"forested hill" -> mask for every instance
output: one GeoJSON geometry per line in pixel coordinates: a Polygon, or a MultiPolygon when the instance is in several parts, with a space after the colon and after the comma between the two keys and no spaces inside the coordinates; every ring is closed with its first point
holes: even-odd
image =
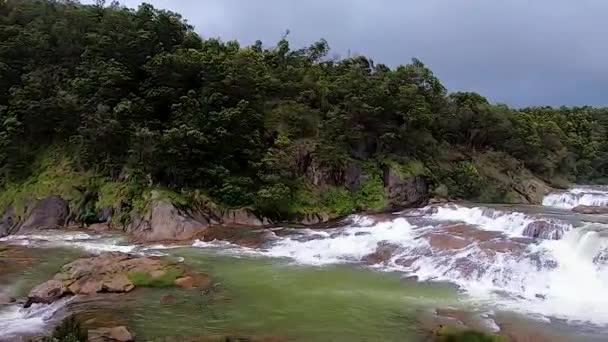
{"type": "Polygon", "coordinates": [[[573,181],[600,180],[608,174],[608,109],[543,107],[520,109],[490,103],[479,94],[462,92],[448,93],[437,77],[419,59],[393,69],[363,56],[341,59],[330,58],[328,42],[321,40],[305,48],[293,49],[286,38],[270,45],[260,42],[246,47],[216,39],[202,39],[180,15],[144,4],[137,9],[128,9],[116,3],[105,6],[81,5],[74,1],[5,0],[0,3],[0,205],[7,205],[28,191],[38,195],[57,191],[76,198],[73,192],[97,195],[97,206],[112,200],[133,201],[142,189],[159,188],[181,195],[202,196],[226,207],[247,206],[279,219],[322,210],[338,215],[365,209],[380,209],[386,206],[386,169],[403,178],[420,177],[429,187],[432,196],[495,202],[527,201],[524,193],[516,187],[525,180],[538,178],[557,186],[573,181]]]}

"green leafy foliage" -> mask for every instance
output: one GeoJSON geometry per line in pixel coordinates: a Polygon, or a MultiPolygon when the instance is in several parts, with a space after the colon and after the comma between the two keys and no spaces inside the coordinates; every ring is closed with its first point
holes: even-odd
{"type": "Polygon", "coordinates": [[[76,319],[72,315],[70,317],[63,319],[55,328],[51,336],[49,336],[42,338],[42,342],[85,342],[88,340],[88,336],[87,332],[76,319]]]}
{"type": "Polygon", "coordinates": [[[362,56],[328,60],[329,47],[325,39],[295,50],[285,38],[270,47],[258,42],[252,46],[199,37],[179,14],[144,4],[133,10],[114,3],[107,7],[81,4],[73,1],[8,0],[0,2],[0,206],[24,201],[26,194],[37,196],[53,193],[67,196],[84,222],[92,220],[94,211],[109,206],[119,209],[115,219],[124,223],[133,209],[146,207],[152,189],[165,189],[175,201],[189,200],[187,194],[199,193],[226,207],[248,206],[277,219],[319,210],[340,215],[363,209],[381,209],[385,203],[381,174],[367,169],[357,190],[347,191],[343,175],[350,164],[390,165],[401,177],[426,176],[441,196],[495,201],[516,200],[511,188],[518,174],[532,175],[558,185],[577,180],[608,179],[608,110],[602,107],[559,108],[541,107],[519,109],[493,104],[479,94],[463,92],[449,94],[438,78],[419,60],[392,68],[362,56]],[[57,158],[45,158],[52,145],[69,164],[57,158]],[[488,164],[476,157],[498,153],[500,158],[488,164]],[[39,161],[45,159],[57,164],[42,171],[39,161]],[[511,178],[505,181],[491,172],[495,170],[511,178]]]}

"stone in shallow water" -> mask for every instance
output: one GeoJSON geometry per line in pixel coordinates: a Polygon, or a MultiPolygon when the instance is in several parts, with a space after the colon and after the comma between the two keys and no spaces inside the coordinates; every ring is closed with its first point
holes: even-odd
{"type": "Polygon", "coordinates": [[[93,329],[88,331],[88,342],[129,342],[134,341],[134,338],[130,331],[124,326],[117,326],[119,327],[107,328],[103,328],[93,329]]]}
{"type": "Polygon", "coordinates": [[[562,238],[564,233],[563,228],[554,223],[545,221],[536,221],[529,224],[524,230],[523,235],[528,237],[544,239],[553,240],[558,240],[562,238]]]}
{"type": "Polygon", "coordinates": [[[608,206],[590,206],[580,205],[572,209],[573,212],[584,214],[608,214],[608,206]]]}

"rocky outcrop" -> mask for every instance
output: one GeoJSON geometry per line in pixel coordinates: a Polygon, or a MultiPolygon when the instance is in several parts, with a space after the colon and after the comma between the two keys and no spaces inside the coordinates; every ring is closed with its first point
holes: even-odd
{"type": "Polygon", "coordinates": [[[14,208],[10,205],[4,212],[0,218],[0,238],[11,234],[18,230],[19,222],[19,218],[16,216],[14,208]]]}
{"type": "Polygon", "coordinates": [[[543,221],[536,221],[529,224],[524,230],[523,235],[528,237],[542,239],[554,240],[558,240],[562,238],[564,234],[564,229],[556,224],[551,222],[543,221]]]}
{"type": "Polygon", "coordinates": [[[127,227],[126,231],[132,235],[136,240],[144,242],[173,241],[182,241],[192,239],[199,235],[210,227],[218,225],[256,227],[269,226],[272,222],[266,218],[261,218],[248,209],[244,208],[236,209],[220,209],[212,205],[205,206],[194,209],[180,209],[168,201],[153,201],[145,215],[134,215],[131,222],[127,227]]]}
{"type": "Polygon", "coordinates": [[[102,328],[92,329],[88,331],[88,342],[130,342],[134,341],[133,335],[126,327],[122,326],[107,328],[102,328]]]}
{"type": "Polygon", "coordinates": [[[590,206],[580,205],[572,209],[573,212],[584,214],[608,214],[608,206],[590,206]]]}
{"type": "Polygon", "coordinates": [[[155,201],[150,205],[150,209],[142,216],[134,216],[131,223],[127,227],[127,231],[137,240],[146,242],[186,240],[193,238],[197,234],[208,228],[211,222],[203,217],[196,219],[175,207],[173,204],[167,201],[155,201]]]}
{"type": "Polygon", "coordinates": [[[210,281],[208,276],[188,271],[182,267],[170,264],[160,258],[136,256],[117,252],[111,252],[88,258],[82,258],[63,266],[53,279],[37,286],[29,292],[26,307],[34,303],[50,303],[62,297],[70,295],[89,295],[97,293],[121,293],[128,292],[139,286],[166,286],[173,285],[186,288],[208,287],[210,281]]]}
{"type": "Polygon", "coordinates": [[[550,192],[551,188],[542,181],[536,178],[530,176],[530,177],[514,183],[513,186],[514,191],[524,197],[526,201],[530,204],[542,204],[543,197],[550,192]]]}
{"type": "Polygon", "coordinates": [[[421,176],[407,177],[403,177],[391,167],[385,167],[383,180],[389,203],[389,209],[400,209],[426,205],[428,203],[429,197],[428,185],[425,179],[421,176]]]}
{"type": "Polygon", "coordinates": [[[37,202],[19,229],[19,231],[30,231],[36,229],[57,229],[65,226],[70,211],[68,202],[61,197],[53,195],[45,198],[37,202]]]}

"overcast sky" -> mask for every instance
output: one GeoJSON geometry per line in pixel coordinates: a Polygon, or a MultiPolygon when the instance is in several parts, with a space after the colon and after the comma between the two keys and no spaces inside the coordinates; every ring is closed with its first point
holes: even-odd
{"type": "MultiPolygon", "coordinates": [[[[608,1],[604,0],[306,0],[148,0],[157,7],[169,9],[181,13],[203,37],[219,37],[226,41],[234,39],[248,45],[259,39],[269,46],[277,42],[288,28],[291,32],[289,36],[292,46],[301,47],[322,38],[329,40],[333,54],[345,55],[350,51],[367,55],[377,62],[393,66],[409,62],[412,57],[419,58],[434,71],[450,91],[476,91],[492,100],[514,106],[539,105],[608,105],[608,1]]],[[[121,0],[122,4],[133,8],[141,1],[121,0]]]]}

